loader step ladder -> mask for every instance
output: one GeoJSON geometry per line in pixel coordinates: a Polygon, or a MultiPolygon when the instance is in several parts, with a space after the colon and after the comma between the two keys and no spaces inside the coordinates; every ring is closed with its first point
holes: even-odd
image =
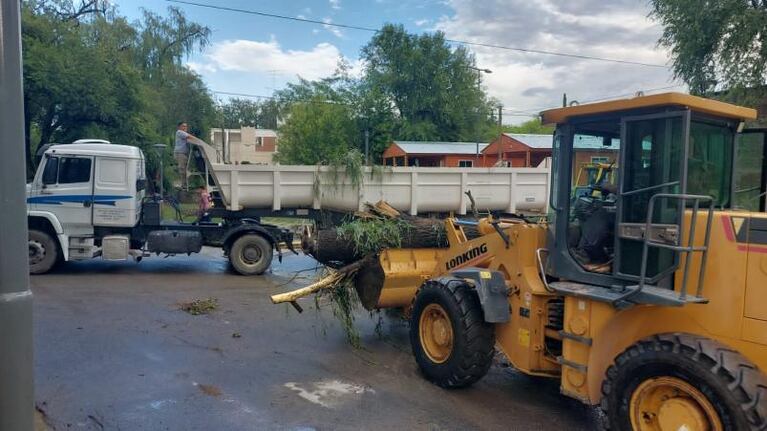
{"type": "Polygon", "coordinates": [[[689,303],[707,303],[708,299],[703,296],[704,279],[713,217],[714,201],[711,196],[684,194],[664,194],[653,195],[649,200],[646,221],[640,228],[640,237],[622,236],[624,238],[641,240],[643,244],[640,271],[636,285],[616,286],[611,288],[566,281],[552,282],[547,285],[557,293],[570,296],[578,296],[603,302],[608,302],[620,308],[636,304],[643,304],[679,307],[689,303]],[[685,257],[681,285],[679,291],[648,284],[647,267],[650,247],[669,249],[685,257]],[[658,199],[674,199],[680,201],[682,211],[686,210],[688,201],[692,203],[688,234],[686,245],[680,245],[683,241],[681,235],[671,238],[664,238],[652,233],[665,230],[669,225],[653,223],[652,216],[658,199]],[[693,295],[688,294],[689,273],[694,253],[700,253],[700,265],[696,289],[693,295]],[[701,210],[707,212],[707,217],[703,245],[695,246],[697,218],[701,210]],[[701,208],[702,201],[708,204],[705,208],[701,208]]]}

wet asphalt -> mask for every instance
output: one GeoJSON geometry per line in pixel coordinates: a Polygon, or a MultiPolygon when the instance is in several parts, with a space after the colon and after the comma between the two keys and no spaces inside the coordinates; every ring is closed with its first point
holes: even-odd
{"type": "Polygon", "coordinates": [[[384,313],[372,316],[361,310],[355,319],[362,338],[362,349],[351,348],[329,305],[316,306],[311,298],[300,301],[305,310],[301,315],[288,305],[271,305],[269,295],[306,285],[315,277],[313,260],[303,256],[287,256],[281,264],[275,261],[271,272],[259,277],[244,277],[232,273],[218,250],[206,249],[203,255],[170,258],[152,257],[138,263],[91,261],[64,264],[53,273],[30,278],[35,300],[35,404],[50,428],[57,430],[354,430],[412,429],[417,430],[594,430],[594,410],[560,395],[557,381],[528,377],[504,365],[500,358],[484,379],[468,389],[448,391],[434,386],[421,377],[410,351],[407,323],[384,313]],[[181,303],[215,297],[219,305],[211,314],[194,316],[180,310],[181,303]]]}

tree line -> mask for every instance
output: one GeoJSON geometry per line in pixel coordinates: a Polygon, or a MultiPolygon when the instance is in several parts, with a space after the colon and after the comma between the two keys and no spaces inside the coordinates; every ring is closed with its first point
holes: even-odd
{"type": "MultiPolygon", "coordinates": [[[[391,140],[460,141],[491,141],[500,131],[550,133],[535,118],[518,127],[498,127],[495,114],[498,101],[488,96],[478,80],[474,55],[463,46],[450,46],[442,33],[412,35],[399,25],[386,24],[360,49],[361,73],[353,74],[350,65],[340,61],[333,76],[313,81],[300,79],[263,100],[235,98],[217,106],[203,80],[184,64],[189,55],[203,51],[210,43],[210,28],[189,20],[179,8],[169,7],[164,15],[146,11],[132,22],[105,0],[22,0],[22,22],[26,148],[29,172],[34,169],[35,151],[43,144],[55,142],[65,143],[84,137],[102,137],[118,143],[138,146],[146,151],[150,173],[157,169],[159,157],[170,159],[172,133],[178,121],[188,121],[194,134],[207,137],[210,128],[252,126],[280,130],[279,161],[288,164],[334,163],[352,152],[362,153],[367,136],[372,160],[376,162],[391,140]],[[159,143],[169,147],[159,154],[153,146],[159,143]]],[[[763,3],[738,0],[712,0],[702,9],[695,0],[653,0],[651,17],[663,25],[664,33],[659,43],[671,49],[674,75],[690,85],[691,92],[754,106],[764,103],[765,89],[767,6],[763,3]]]]}

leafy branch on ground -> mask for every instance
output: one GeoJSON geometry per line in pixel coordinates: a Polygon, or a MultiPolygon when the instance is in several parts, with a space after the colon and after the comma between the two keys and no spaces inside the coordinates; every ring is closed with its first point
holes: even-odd
{"type": "Polygon", "coordinates": [[[216,310],[218,306],[218,302],[217,298],[212,297],[204,299],[197,299],[190,302],[181,303],[179,306],[180,309],[192,315],[202,315],[209,314],[215,310],[216,310]]]}

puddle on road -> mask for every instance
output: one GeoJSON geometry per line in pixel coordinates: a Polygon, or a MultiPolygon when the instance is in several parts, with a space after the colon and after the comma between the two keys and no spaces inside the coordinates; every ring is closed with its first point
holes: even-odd
{"type": "Polygon", "coordinates": [[[357,398],[361,396],[365,393],[376,393],[373,389],[365,386],[334,380],[327,381],[326,380],[315,382],[310,384],[312,390],[301,387],[297,382],[287,382],[283,386],[296,392],[298,396],[308,401],[326,408],[333,408],[348,401],[352,398],[357,398]]]}

